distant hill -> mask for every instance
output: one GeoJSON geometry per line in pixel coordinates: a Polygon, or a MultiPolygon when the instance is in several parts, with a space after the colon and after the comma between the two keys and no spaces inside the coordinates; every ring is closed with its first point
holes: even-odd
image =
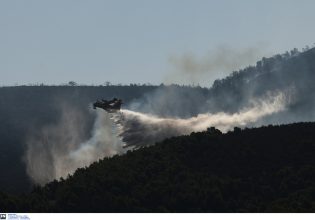
{"type": "Polygon", "coordinates": [[[24,151],[26,150],[26,140],[31,131],[39,130],[45,125],[57,123],[61,114],[61,106],[64,104],[80,111],[85,115],[87,123],[85,133],[85,139],[89,138],[95,115],[90,113],[92,103],[97,99],[103,98],[107,99],[115,97],[120,97],[127,103],[136,98],[155,89],[157,86],[18,86],[16,87],[4,87],[0,88],[0,170],[1,176],[0,187],[0,191],[7,191],[15,193],[24,192],[31,189],[31,183],[26,174],[26,169],[23,160],[24,151]]]}
{"type": "Polygon", "coordinates": [[[283,54],[279,54],[269,58],[264,58],[257,62],[255,66],[250,66],[244,69],[232,72],[229,76],[222,79],[215,80],[210,90],[207,102],[209,104],[204,107],[213,111],[235,112],[247,105],[250,100],[261,96],[271,91],[281,91],[292,90],[292,102],[285,114],[278,115],[277,119],[281,122],[285,123],[297,121],[309,121],[315,119],[315,48],[300,52],[296,49],[283,54]]]}
{"type": "Polygon", "coordinates": [[[104,159],[94,163],[90,167],[78,169],[73,176],[57,181],[52,182],[43,187],[36,187],[31,194],[17,197],[1,194],[0,206],[4,212],[315,212],[315,123],[299,123],[287,125],[245,129],[234,128],[234,131],[223,134],[214,128],[210,128],[206,131],[185,136],[171,138],[148,148],[144,148],[119,156],[104,159]]]}

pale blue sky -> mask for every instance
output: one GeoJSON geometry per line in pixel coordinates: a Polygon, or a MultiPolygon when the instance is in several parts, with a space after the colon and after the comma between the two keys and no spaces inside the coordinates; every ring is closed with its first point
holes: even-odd
{"type": "MultiPolygon", "coordinates": [[[[193,55],[195,59],[211,59],[220,47],[227,47],[236,51],[242,51],[252,47],[259,51],[259,56],[285,52],[295,47],[301,48],[307,45],[314,46],[315,39],[314,18],[315,1],[269,0],[215,0],[114,0],[110,1],[92,0],[0,0],[0,85],[6,85],[36,83],[58,84],[67,82],[71,80],[86,84],[101,84],[108,80],[114,83],[149,83],[158,84],[165,81],[174,72],[181,72],[170,61],[171,57],[181,57],[188,54],[193,55]]],[[[201,84],[211,84],[213,77],[209,71],[209,76],[203,77],[201,84]]],[[[190,83],[186,80],[182,79],[182,83],[190,83]]]]}

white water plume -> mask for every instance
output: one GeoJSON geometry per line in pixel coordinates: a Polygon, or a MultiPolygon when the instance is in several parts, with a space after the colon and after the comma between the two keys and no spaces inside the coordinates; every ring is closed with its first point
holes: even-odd
{"type": "Polygon", "coordinates": [[[62,177],[67,177],[68,174],[72,174],[77,168],[87,166],[96,161],[105,157],[109,157],[124,152],[121,141],[117,136],[112,122],[109,115],[105,114],[103,110],[97,110],[91,138],[88,140],[82,140],[85,123],[85,116],[80,110],[67,106],[63,106],[61,110],[61,118],[56,124],[48,125],[36,131],[33,131],[27,141],[27,149],[25,157],[27,168],[27,173],[35,183],[44,184],[55,179],[62,177]]]}
{"type": "Polygon", "coordinates": [[[206,130],[209,127],[215,127],[225,132],[236,126],[243,127],[249,124],[257,121],[265,116],[273,114],[284,110],[288,99],[283,93],[280,92],[274,95],[270,94],[264,98],[252,101],[250,106],[236,113],[232,114],[221,112],[213,114],[209,113],[201,114],[187,119],[173,118],[161,118],[157,116],[126,110],[122,110],[123,115],[118,123],[121,125],[120,135],[127,146],[144,146],[164,139],[169,137],[188,134],[194,132],[206,130]]]}

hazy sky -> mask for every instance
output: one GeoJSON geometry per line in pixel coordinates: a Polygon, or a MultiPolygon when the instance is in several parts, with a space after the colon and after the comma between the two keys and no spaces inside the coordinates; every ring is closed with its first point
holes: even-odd
{"type": "Polygon", "coordinates": [[[314,46],[315,39],[314,18],[315,1],[298,0],[228,0],[116,0],[19,0],[0,0],[0,85],[6,85],[34,83],[59,84],[72,80],[84,84],[101,84],[107,81],[114,83],[149,83],[158,84],[162,82],[199,83],[210,86],[214,78],[229,73],[230,69],[253,63],[260,57],[284,52],[295,47],[300,49],[306,45],[314,46]],[[228,55],[228,67],[224,68],[225,62],[216,64],[228,55]],[[202,76],[190,77],[193,71],[200,72],[202,76]]]}

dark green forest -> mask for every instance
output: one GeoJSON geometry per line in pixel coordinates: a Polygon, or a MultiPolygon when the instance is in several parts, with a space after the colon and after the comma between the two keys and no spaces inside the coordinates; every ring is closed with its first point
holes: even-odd
{"type": "Polygon", "coordinates": [[[315,212],[315,123],[300,123],[280,126],[267,126],[259,128],[245,129],[236,128],[232,131],[225,134],[214,128],[210,128],[206,131],[185,136],[171,138],[152,146],[133,151],[121,156],[106,158],[94,163],[90,167],[78,169],[73,175],[61,180],[52,182],[42,187],[35,187],[31,193],[16,197],[2,194],[0,205],[5,212],[151,212],[315,212]]]}

